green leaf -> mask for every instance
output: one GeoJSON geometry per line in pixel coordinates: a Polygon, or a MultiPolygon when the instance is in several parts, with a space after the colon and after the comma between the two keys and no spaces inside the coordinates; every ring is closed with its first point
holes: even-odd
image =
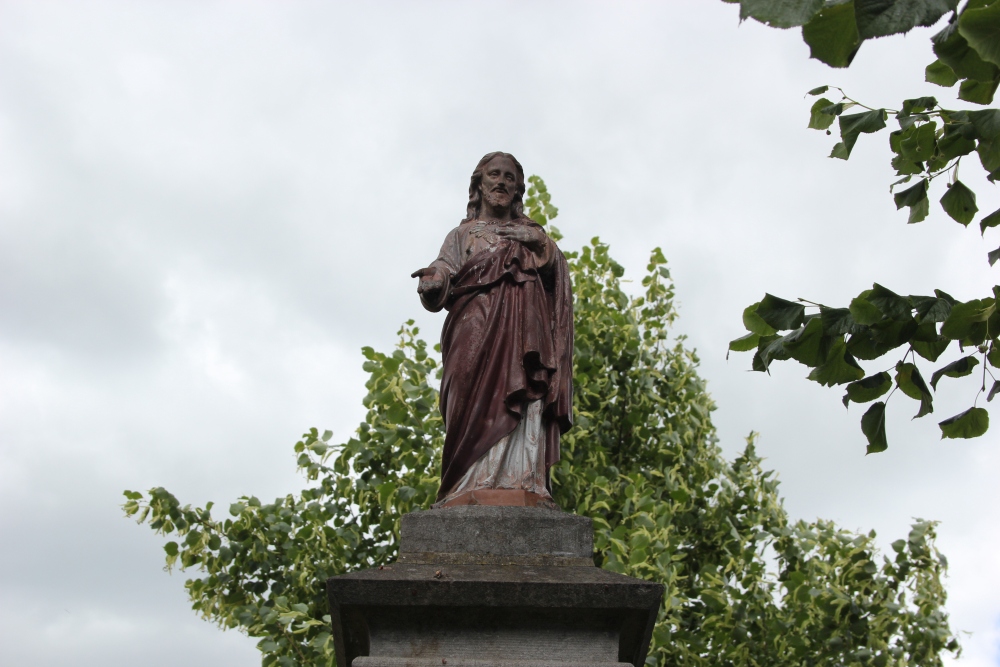
{"type": "Polygon", "coordinates": [[[966,112],[966,116],[973,127],[977,138],[989,140],[1000,138],[1000,110],[996,109],[987,109],[966,112]]]}
{"type": "Polygon", "coordinates": [[[810,113],[810,120],[808,126],[810,129],[824,130],[830,127],[836,119],[836,115],[824,112],[824,110],[833,104],[825,98],[821,98],[812,105],[810,113]]]}
{"type": "Polygon", "coordinates": [[[927,82],[946,87],[954,86],[958,82],[958,77],[952,69],[940,60],[936,60],[925,68],[925,79],[927,82]]]}
{"type": "Polygon", "coordinates": [[[170,541],[163,546],[164,550],[169,557],[175,557],[178,555],[179,549],[178,545],[175,541],[170,541]]]}
{"type": "Polygon", "coordinates": [[[758,305],[755,312],[766,324],[776,330],[784,330],[795,329],[803,323],[805,307],[800,303],[791,302],[766,293],[765,296],[758,305]]]}
{"type": "Polygon", "coordinates": [[[823,5],[823,0],[741,0],[740,17],[742,21],[748,17],[772,27],[784,29],[801,26],[810,21],[823,5]]]}
{"type": "Polygon", "coordinates": [[[768,368],[772,360],[786,360],[791,358],[789,352],[784,348],[784,344],[788,338],[799,332],[794,332],[784,337],[762,337],[758,347],[758,351],[755,360],[758,359],[763,366],[763,371],[768,368]]]}
{"type": "MultiPolygon", "coordinates": [[[[775,342],[779,340],[780,337],[776,335],[761,336],[758,345],[757,351],[754,356],[752,362],[752,370],[760,372],[767,372],[772,355],[776,351],[771,349],[771,345],[775,342]]],[[[778,347],[780,348],[780,342],[778,347]]]]}
{"type": "Polygon", "coordinates": [[[936,391],[936,385],[940,379],[944,376],[955,378],[967,376],[971,374],[974,367],[980,362],[976,357],[970,355],[955,361],[943,367],[932,374],[931,385],[936,391]]]}
{"type": "Polygon", "coordinates": [[[842,115],[838,117],[843,146],[842,154],[832,156],[844,159],[848,159],[860,133],[874,133],[886,127],[887,112],[883,109],[859,113],[842,115]]]}
{"type": "Polygon", "coordinates": [[[843,337],[834,340],[827,355],[826,361],[822,365],[817,367],[808,375],[808,379],[815,381],[825,386],[848,383],[862,378],[865,374],[852,355],[848,352],[843,337]]]}
{"type": "Polygon", "coordinates": [[[378,487],[379,501],[381,505],[386,506],[390,498],[397,487],[397,485],[390,481],[391,482],[386,482],[378,487]]]}
{"type": "Polygon", "coordinates": [[[845,308],[829,308],[821,305],[820,314],[824,333],[828,335],[841,335],[855,333],[861,326],[856,322],[849,309],[845,308]]]}
{"type": "Polygon", "coordinates": [[[943,336],[939,336],[935,339],[930,341],[912,340],[911,345],[916,353],[925,359],[932,362],[936,361],[945,350],[949,347],[951,340],[943,336]]]}
{"type": "Polygon", "coordinates": [[[734,340],[729,343],[729,350],[732,351],[743,352],[756,349],[759,343],[760,335],[752,332],[744,336],[734,340]]]}
{"type": "Polygon", "coordinates": [[[890,318],[908,317],[913,307],[909,300],[884,287],[875,282],[872,289],[866,298],[868,302],[877,307],[881,313],[890,318]]]}
{"type": "Polygon", "coordinates": [[[978,210],[975,193],[957,179],[954,183],[950,184],[946,192],[940,201],[942,207],[948,215],[961,224],[967,226],[972,220],[978,210]]]}
{"type": "Polygon", "coordinates": [[[857,358],[868,360],[875,359],[909,341],[918,328],[916,321],[911,317],[882,320],[852,335],[847,344],[849,352],[857,358]]]}
{"type": "Polygon", "coordinates": [[[992,367],[996,368],[1000,368],[1000,347],[996,338],[991,341],[989,353],[987,355],[987,360],[992,367]]]}
{"type": "Polygon", "coordinates": [[[827,92],[830,86],[824,85],[815,88],[807,92],[807,95],[813,96],[821,94],[827,92]]]}
{"type": "Polygon", "coordinates": [[[856,19],[860,38],[866,39],[904,33],[918,26],[931,26],[947,13],[955,10],[958,0],[854,0],[856,19]]]}
{"type": "Polygon", "coordinates": [[[934,292],[937,297],[943,299],[948,302],[953,307],[957,302],[952,296],[938,289],[935,289],[934,292]]]}
{"type": "Polygon", "coordinates": [[[782,339],[783,347],[790,357],[808,366],[813,367],[823,363],[825,359],[830,339],[824,336],[823,326],[820,318],[814,316],[802,327],[782,339]]]}
{"type": "Polygon", "coordinates": [[[966,411],[943,421],[939,423],[943,438],[966,439],[978,437],[987,432],[989,425],[989,414],[984,408],[973,407],[966,411]]]}
{"type": "Polygon", "coordinates": [[[856,22],[853,2],[842,2],[842,3],[825,6],[807,23],[802,28],[803,39],[810,48],[810,56],[833,67],[841,68],[848,67],[861,44],[861,40],[856,22]]]}
{"type": "Polygon", "coordinates": [[[861,418],[861,428],[868,441],[867,454],[884,452],[888,447],[886,438],[885,417],[885,402],[879,401],[872,405],[861,418]]]}
{"type": "Polygon", "coordinates": [[[929,213],[929,199],[924,198],[914,205],[910,207],[910,212],[908,216],[907,224],[915,224],[925,220],[929,213]]]}
{"type": "Polygon", "coordinates": [[[907,343],[918,330],[918,323],[906,312],[905,314],[870,325],[869,332],[876,344],[886,352],[907,343]]]}
{"type": "Polygon", "coordinates": [[[991,402],[993,398],[1000,390],[1000,380],[995,380],[988,394],[987,398],[987,402],[991,402]]]}
{"type": "Polygon", "coordinates": [[[931,38],[935,55],[944,63],[949,66],[960,79],[969,79],[982,82],[991,82],[995,80],[999,70],[996,65],[982,60],[976,51],[970,48],[966,40],[959,32],[957,22],[953,22],[931,38]]]}
{"type": "Polygon", "coordinates": [[[927,180],[921,180],[916,185],[894,194],[894,200],[897,210],[905,206],[912,207],[927,199],[927,180]]]}
{"type": "Polygon", "coordinates": [[[980,223],[981,233],[985,234],[985,229],[994,227],[1000,224],[1000,208],[998,210],[984,217],[980,223]]]}
{"type": "Polygon", "coordinates": [[[867,290],[860,295],[851,300],[849,311],[853,319],[860,325],[869,325],[877,323],[883,319],[883,315],[880,309],[866,299],[871,294],[872,290],[867,290]]]}
{"type": "Polygon", "coordinates": [[[897,175],[904,175],[908,177],[901,180],[894,183],[890,186],[890,193],[895,186],[909,181],[909,176],[919,174],[924,170],[921,164],[911,162],[898,155],[893,157],[890,163],[892,167],[896,170],[897,175]]]}
{"type": "Polygon", "coordinates": [[[920,401],[921,405],[918,412],[913,418],[918,418],[933,412],[932,396],[917,367],[911,363],[898,362],[896,366],[896,373],[895,380],[897,385],[904,394],[916,400],[920,401]]]}
{"type": "Polygon", "coordinates": [[[934,155],[936,146],[936,125],[933,121],[919,125],[914,125],[904,132],[900,139],[900,153],[904,158],[913,162],[923,162],[928,160],[934,155]]]}
{"type": "MultiPolygon", "coordinates": [[[[938,103],[936,98],[932,96],[924,96],[924,97],[908,99],[903,101],[901,112],[897,114],[897,118],[901,116],[908,116],[912,114],[917,114],[934,108],[938,103]]],[[[885,0],[876,0],[876,2],[881,2],[885,0]]]]}
{"type": "Polygon", "coordinates": [[[830,115],[839,116],[847,109],[848,109],[858,105],[853,102],[842,102],[835,104],[833,104],[821,110],[825,113],[830,115]]]}
{"type": "Polygon", "coordinates": [[[1000,66],[1000,2],[994,1],[988,5],[979,7],[967,8],[963,11],[958,21],[959,31],[968,44],[985,61],[1000,66]]]}
{"type": "Polygon", "coordinates": [[[988,255],[988,260],[991,267],[1000,259],[1000,248],[989,252],[988,255]]]}
{"type": "MultiPolygon", "coordinates": [[[[951,302],[943,298],[936,296],[911,296],[908,298],[913,305],[922,323],[930,323],[943,322],[950,313],[952,306],[951,302]]],[[[932,328],[925,333],[932,333],[936,336],[937,331],[932,328]]]]}
{"type": "Polygon", "coordinates": [[[762,336],[768,336],[773,335],[777,332],[773,327],[769,326],[756,312],[761,302],[757,302],[747,307],[743,312],[742,320],[747,330],[762,336]]]}
{"type": "Polygon", "coordinates": [[[948,161],[957,157],[970,154],[975,150],[976,146],[974,141],[966,137],[960,131],[954,131],[954,126],[950,125],[946,125],[944,129],[944,133],[941,139],[937,142],[938,155],[942,160],[948,161]]]}
{"type": "Polygon", "coordinates": [[[892,385],[892,380],[889,374],[884,371],[851,383],[847,385],[845,395],[843,399],[846,408],[848,402],[865,403],[876,399],[888,392],[892,385]]]}
{"type": "Polygon", "coordinates": [[[987,81],[981,81],[973,79],[968,79],[962,82],[960,86],[958,97],[962,100],[979,104],[984,105],[992,103],[997,89],[1000,78],[994,78],[993,80],[987,81]]]}
{"type": "Polygon", "coordinates": [[[1000,139],[980,139],[976,149],[980,159],[981,163],[986,171],[993,172],[1000,168],[1000,139]]]}
{"type": "Polygon", "coordinates": [[[976,324],[985,323],[996,310],[996,299],[983,299],[981,300],[972,300],[968,302],[954,304],[948,317],[942,325],[941,334],[954,340],[962,341],[970,337],[976,324]]]}

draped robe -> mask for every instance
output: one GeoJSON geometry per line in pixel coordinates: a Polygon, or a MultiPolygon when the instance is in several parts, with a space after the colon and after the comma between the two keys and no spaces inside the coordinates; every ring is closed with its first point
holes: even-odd
{"type": "MultiPolygon", "coordinates": [[[[542,400],[542,427],[545,433],[545,480],[548,487],[548,470],[559,458],[559,436],[571,426],[573,324],[571,287],[566,260],[553,241],[546,236],[543,249],[535,252],[517,240],[500,238],[492,232],[497,226],[469,220],[450,232],[438,258],[431,266],[440,268],[445,275],[444,288],[432,299],[421,295],[426,309],[436,311],[443,307],[449,310],[442,332],[443,375],[439,403],[446,429],[439,500],[443,499],[469,469],[497,443],[516,428],[529,401],[542,400]]],[[[523,217],[507,224],[540,226],[523,217]]]]}

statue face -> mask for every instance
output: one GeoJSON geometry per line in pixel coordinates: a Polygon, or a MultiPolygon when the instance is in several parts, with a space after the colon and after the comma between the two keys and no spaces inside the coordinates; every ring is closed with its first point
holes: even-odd
{"type": "Polygon", "coordinates": [[[516,165],[507,157],[499,156],[492,159],[484,168],[482,181],[480,187],[484,201],[494,207],[509,207],[518,190],[516,165]]]}

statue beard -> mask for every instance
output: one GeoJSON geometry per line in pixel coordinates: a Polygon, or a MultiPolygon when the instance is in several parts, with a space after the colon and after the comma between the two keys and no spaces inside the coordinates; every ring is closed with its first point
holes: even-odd
{"type": "Polygon", "coordinates": [[[497,207],[508,208],[511,204],[513,197],[509,192],[493,190],[484,194],[484,201],[490,206],[495,208],[497,207]]]}

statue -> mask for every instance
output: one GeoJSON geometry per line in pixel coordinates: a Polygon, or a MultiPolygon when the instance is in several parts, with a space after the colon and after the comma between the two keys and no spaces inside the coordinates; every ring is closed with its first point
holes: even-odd
{"type": "Polygon", "coordinates": [[[559,459],[559,438],[571,426],[573,325],[571,286],[566,259],[542,227],[523,214],[524,172],[513,155],[495,151],[482,158],[472,174],[466,218],[447,235],[437,260],[411,275],[420,279],[417,289],[424,307],[433,312],[449,310],[440,338],[444,364],[439,406],[446,425],[441,481],[436,506],[459,504],[527,504],[553,507],[548,469],[559,459]],[[527,500],[506,502],[503,497],[527,500]],[[483,490],[507,490],[489,494],[483,490]]]}
{"type": "Polygon", "coordinates": [[[559,438],[571,426],[573,331],[572,292],[566,260],[544,229],[523,214],[524,175],[520,164],[508,153],[489,153],[479,162],[471,178],[467,216],[447,236],[436,261],[414,273],[423,305],[432,312],[448,309],[441,337],[443,361],[440,407],[445,423],[441,484],[434,509],[407,513],[400,518],[398,558],[394,563],[331,577],[326,584],[337,667],[407,665],[606,665],[643,667],[665,591],[665,585],[629,577],[596,567],[592,519],[565,512],[535,510],[538,505],[557,509],[550,492],[549,469],[559,458],[559,438]]]}

